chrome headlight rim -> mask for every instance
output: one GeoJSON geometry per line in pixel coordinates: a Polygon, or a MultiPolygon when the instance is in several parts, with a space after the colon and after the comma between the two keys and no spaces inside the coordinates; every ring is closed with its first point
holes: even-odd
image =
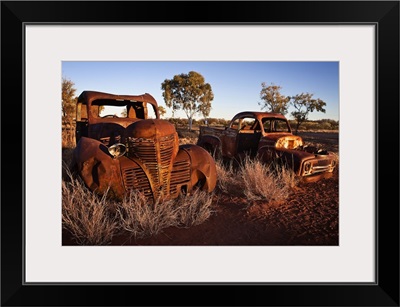
{"type": "Polygon", "coordinates": [[[305,174],[309,174],[311,171],[312,167],[312,163],[308,161],[305,162],[303,167],[304,171],[305,174]]]}
{"type": "Polygon", "coordinates": [[[121,143],[116,143],[108,147],[108,151],[111,156],[115,159],[124,156],[127,151],[127,149],[125,145],[121,143]]]}

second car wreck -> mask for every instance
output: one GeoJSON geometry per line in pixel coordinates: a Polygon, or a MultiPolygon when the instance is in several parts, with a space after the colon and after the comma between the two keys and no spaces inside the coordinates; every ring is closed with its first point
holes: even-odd
{"type": "Polygon", "coordinates": [[[216,156],[226,159],[240,159],[244,157],[250,157],[259,159],[267,164],[274,162],[290,167],[303,181],[316,181],[320,179],[330,177],[338,162],[336,155],[328,151],[321,149],[305,145],[301,137],[293,134],[289,122],[283,114],[252,111],[245,111],[235,115],[230,122],[227,127],[223,128],[200,126],[200,133],[197,144],[216,156]]]}
{"type": "Polygon", "coordinates": [[[165,200],[178,197],[181,193],[190,193],[195,187],[211,193],[215,189],[217,179],[215,162],[210,154],[200,146],[194,145],[179,145],[178,135],[173,125],[167,121],[160,119],[156,100],[150,94],[136,95],[117,95],[92,91],[83,91],[78,99],[77,108],[77,129],[76,133],[77,145],[74,151],[74,161],[78,172],[89,189],[100,194],[106,193],[113,198],[122,199],[129,191],[137,191],[154,200],[165,200]]]}

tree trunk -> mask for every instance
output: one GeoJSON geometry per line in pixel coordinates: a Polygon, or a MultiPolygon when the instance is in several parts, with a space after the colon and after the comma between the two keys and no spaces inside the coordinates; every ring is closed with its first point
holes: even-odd
{"type": "Polygon", "coordinates": [[[189,131],[192,131],[192,124],[193,120],[191,116],[190,118],[188,118],[189,127],[189,131]]]}
{"type": "Polygon", "coordinates": [[[295,131],[295,135],[298,135],[298,130],[301,124],[300,122],[297,122],[295,131]]]}

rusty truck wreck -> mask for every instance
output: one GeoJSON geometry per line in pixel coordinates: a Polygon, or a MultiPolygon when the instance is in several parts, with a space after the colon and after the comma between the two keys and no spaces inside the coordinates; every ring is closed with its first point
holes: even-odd
{"type": "Polygon", "coordinates": [[[316,181],[322,178],[326,178],[331,177],[333,171],[337,165],[338,160],[335,154],[322,149],[309,146],[305,146],[301,137],[293,134],[289,122],[283,114],[252,111],[246,111],[236,114],[225,128],[201,126],[197,145],[201,146],[217,157],[221,157],[225,159],[239,159],[243,157],[247,157],[258,158],[267,164],[274,162],[290,167],[295,173],[298,176],[305,181],[316,181]]]}
{"type": "Polygon", "coordinates": [[[182,193],[189,193],[196,187],[209,192],[213,191],[216,185],[216,167],[213,158],[206,150],[196,145],[179,145],[178,135],[173,125],[167,121],[160,119],[157,102],[150,94],[136,95],[117,95],[93,91],[83,91],[77,100],[76,125],[76,135],[77,145],[74,151],[74,161],[76,170],[90,190],[100,194],[107,192],[108,196],[121,199],[130,191],[137,191],[154,200],[165,200],[178,197],[182,193]]]}

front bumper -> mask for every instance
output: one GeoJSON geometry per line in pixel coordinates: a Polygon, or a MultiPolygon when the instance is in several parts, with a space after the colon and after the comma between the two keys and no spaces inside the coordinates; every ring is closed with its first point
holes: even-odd
{"type": "Polygon", "coordinates": [[[303,177],[314,177],[319,174],[332,173],[335,168],[336,168],[338,161],[336,157],[333,153],[326,153],[328,154],[320,155],[316,154],[311,158],[306,159],[301,163],[300,174],[303,177]]]}

